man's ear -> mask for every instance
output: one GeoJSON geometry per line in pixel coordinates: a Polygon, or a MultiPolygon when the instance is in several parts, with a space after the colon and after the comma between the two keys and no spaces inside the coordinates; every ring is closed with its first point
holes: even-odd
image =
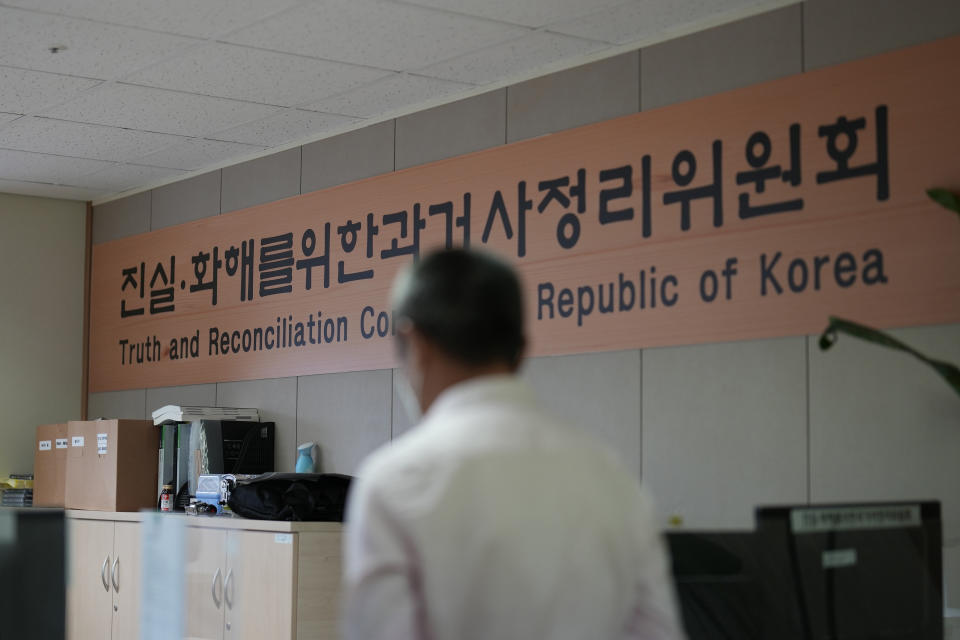
{"type": "Polygon", "coordinates": [[[407,357],[412,365],[422,372],[426,370],[434,356],[434,346],[430,340],[414,327],[405,328],[405,338],[407,342],[408,353],[407,357]]]}
{"type": "Polygon", "coordinates": [[[513,373],[517,373],[521,368],[526,355],[528,344],[525,336],[521,339],[521,343],[518,349],[515,360],[512,364],[513,373]]]}

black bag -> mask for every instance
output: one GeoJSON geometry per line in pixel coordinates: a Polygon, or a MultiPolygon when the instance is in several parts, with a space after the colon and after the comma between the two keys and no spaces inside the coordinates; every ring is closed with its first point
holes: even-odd
{"type": "Polygon", "coordinates": [[[251,480],[239,481],[229,496],[228,505],[236,514],[246,518],[267,520],[343,522],[348,491],[353,477],[336,474],[268,473],[251,480]]]}

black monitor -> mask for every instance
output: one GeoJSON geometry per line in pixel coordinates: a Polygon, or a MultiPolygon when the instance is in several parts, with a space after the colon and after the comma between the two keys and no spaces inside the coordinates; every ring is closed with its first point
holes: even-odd
{"type": "Polygon", "coordinates": [[[682,621],[688,640],[762,640],[763,588],[758,578],[756,535],[752,531],[738,532],[684,532],[668,532],[666,538],[671,560],[672,572],[682,621]]]}
{"type": "Polygon", "coordinates": [[[66,566],[65,518],[62,510],[1,508],[0,513],[0,581],[3,585],[3,592],[0,596],[0,640],[27,638],[34,640],[62,640],[65,636],[66,586],[66,566]]]}
{"type": "Polygon", "coordinates": [[[865,640],[870,639],[931,640],[943,638],[942,539],[939,501],[919,501],[869,504],[762,507],[756,510],[758,552],[760,556],[761,580],[765,586],[764,636],[784,640],[865,640]]]}

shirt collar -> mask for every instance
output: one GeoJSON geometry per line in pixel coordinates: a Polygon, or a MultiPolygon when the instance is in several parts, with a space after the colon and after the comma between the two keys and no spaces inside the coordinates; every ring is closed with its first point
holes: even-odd
{"type": "Polygon", "coordinates": [[[437,416],[453,411],[457,411],[471,405],[482,404],[533,404],[533,395],[528,387],[518,376],[511,374],[501,374],[476,377],[454,385],[443,391],[437,398],[424,417],[424,422],[430,421],[437,416]]]}

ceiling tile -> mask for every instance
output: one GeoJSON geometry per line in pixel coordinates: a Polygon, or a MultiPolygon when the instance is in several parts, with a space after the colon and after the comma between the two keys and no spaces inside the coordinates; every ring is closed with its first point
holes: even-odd
{"type": "Polygon", "coordinates": [[[404,0],[411,4],[447,10],[480,17],[533,27],[538,27],[554,22],[576,18],[624,2],[623,0],[476,0],[404,0]]]}
{"type": "Polygon", "coordinates": [[[558,22],[549,26],[550,31],[618,44],[634,42],[659,42],[687,32],[694,26],[723,14],[743,13],[753,8],[770,7],[768,0],[725,0],[721,3],[714,0],[689,0],[682,2],[672,2],[661,0],[630,1],[576,20],[558,22]]]}
{"type": "Polygon", "coordinates": [[[24,117],[0,130],[0,148],[38,152],[66,156],[90,158],[112,161],[127,161],[181,140],[178,136],[119,128],[34,117],[24,117]]]}
{"type": "Polygon", "coordinates": [[[30,113],[45,107],[60,103],[73,97],[85,90],[96,85],[101,81],[56,74],[4,67],[0,67],[0,86],[5,88],[0,94],[0,111],[19,113],[30,113]]]}
{"type": "Polygon", "coordinates": [[[399,74],[377,81],[346,93],[319,101],[304,108],[313,110],[336,113],[366,118],[388,113],[401,108],[432,100],[472,88],[472,85],[413,75],[399,74]]]}
{"type": "Polygon", "coordinates": [[[4,4],[39,11],[152,30],[203,38],[207,38],[223,34],[295,5],[298,0],[218,0],[164,0],[160,2],[153,0],[4,0],[4,4]]]}
{"type": "Polygon", "coordinates": [[[211,43],[127,77],[126,82],[222,97],[285,106],[293,106],[339,93],[390,74],[388,71],[221,43],[211,43]]]}
{"type": "Polygon", "coordinates": [[[77,19],[26,11],[0,6],[0,64],[35,70],[105,79],[116,79],[146,64],[195,44],[197,40],[77,19]],[[65,47],[60,53],[52,54],[48,48],[54,45],[65,47]]]}
{"type": "Polygon", "coordinates": [[[169,179],[174,179],[186,173],[175,169],[152,167],[129,164],[116,164],[109,167],[83,177],[81,186],[100,189],[115,193],[169,179]]]}
{"type": "Polygon", "coordinates": [[[277,111],[275,107],[198,95],[123,84],[113,84],[97,88],[64,105],[44,113],[44,115],[60,119],[190,136],[201,136],[208,132],[262,118],[277,111]]]}
{"type": "Polygon", "coordinates": [[[420,69],[417,73],[444,79],[476,84],[486,84],[525,72],[578,55],[583,55],[604,49],[611,45],[574,37],[538,31],[514,40],[420,69]]]}
{"type": "Polygon", "coordinates": [[[93,159],[75,158],[52,155],[0,149],[0,179],[19,180],[86,186],[78,181],[81,176],[112,166],[112,163],[93,159]]]}
{"type": "Polygon", "coordinates": [[[396,70],[407,70],[421,67],[522,35],[525,28],[380,0],[317,0],[227,36],[226,41],[269,49],[396,70]]]}
{"type": "Polygon", "coordinates": [[[183,140],[169,147],[135,159],[138,164],[187,170],[196,170],[266,149],[265,146],[243,144],[213,140],[192,138],[183,140]]]}
{"type": "Polygon", "coordinates": [[[357,121],[357,118],[348,117],[337,115],[290,109],[264,119],[214,133],[208,137],[224,140],[268,146],[275,146],[319,136],[323,133],[357,121]]]}
{"type": "Polygon", "coordinates": [[[102,190],[98,190],[36,182],[20,181],[0,179],[0,192],[41,197],[54,198],[83,201],[92,200],[103,194],[102,190]]]}

